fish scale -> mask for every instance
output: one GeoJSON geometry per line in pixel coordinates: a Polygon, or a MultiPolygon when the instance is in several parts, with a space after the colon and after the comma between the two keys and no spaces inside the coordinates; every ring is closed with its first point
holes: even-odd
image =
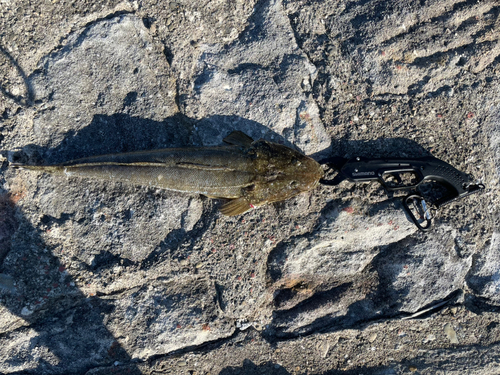
{"type": "Polygon", "coordinates": [[[112,181],[118,181],[147,186],[153,186],[174,191],[196,193],[212,197],[237,198],[241,195],[241,187],[250,186],[255,174],[239,170],[228,171],[208,170],[179,167],[167,167],[140,165],[133,168],[129,165],[77,165],[67,166],[60,170],[68,176],[76,176],[86,178],[93,178],[112,181]]]}
{"type": "Polygon", "coordinates": [[[14,166],[70,176],[125,182],[138,185],[153,186],[176,191],[202,194],[212,198],[232,199],[221,207],[221,213],[228,215],[238,215],[250,209],[267,203],[284,200],[315,187],[323,176],[323,170],[317,162],[295,150],[285,146],[263,140],[255,141],[244,133],[236,131],[224,139],[228,146],[208,147],[174,148],[118,154],[101,155],[68,161],[57,165],[39,166],[18,165],[14,166]]]}

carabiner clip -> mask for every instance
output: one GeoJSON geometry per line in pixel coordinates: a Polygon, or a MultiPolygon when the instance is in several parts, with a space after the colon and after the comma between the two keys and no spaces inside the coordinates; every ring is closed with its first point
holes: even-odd
{"type": "Polygon", "coordinates": [[[424,232],[428,231],[431,227],[432,221],[432,215],[429,207],[424,198],[416,194],[411,195],[403,199],[403,206],[407,213],[418,229],[424,232]],[[411,204],[419,216],[418,220],[410,207],[410,203],[411,204]],[[425,225],[421,224],[425,223],[425,225]]]}

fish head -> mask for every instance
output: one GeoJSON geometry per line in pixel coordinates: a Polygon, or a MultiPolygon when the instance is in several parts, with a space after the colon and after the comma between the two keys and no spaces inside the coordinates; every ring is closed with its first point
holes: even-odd
{"type": "Polygon", "coordinates": [[[259,183],[253,188],[255,197],[261,199],[262,204],[284,200],[294,196],[300,193],[308,191],[316,187],[323,176],[324,172],[320,164],[313,159],[297,151],[286,146],[262,140],[253,143],[252,147],[254,156],[254,163],[256,175],[259,176],[259,183]]]}

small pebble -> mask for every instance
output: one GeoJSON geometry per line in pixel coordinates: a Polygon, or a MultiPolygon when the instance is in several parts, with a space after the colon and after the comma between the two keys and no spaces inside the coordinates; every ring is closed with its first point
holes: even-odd
{"type": "Polygon", "coordinates": [[[28,316],[34,313],[33,312],[33,311],[27,307],[23,307],[23,309],[21,311],[21,315],[24,316],[28,316]]]}
{"type": "Polygon", "coordinates": [[[430,334],[422,341],[425,343],[432,341],[435,341],[436,340],[436,336],[434,334],[430,334]]]}
{"type": "Polygon", "coordinates": [[[451,323],[447,323],[444,327],[444,331],[447,336],[452,344],[458,344],[459,342],[455,331],[451,323]]]}

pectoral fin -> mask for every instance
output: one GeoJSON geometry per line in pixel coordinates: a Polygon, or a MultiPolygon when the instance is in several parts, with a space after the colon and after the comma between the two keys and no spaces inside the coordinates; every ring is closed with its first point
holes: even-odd
{"type": "Polygon", "coordinates": [[[251,137],[240,131],[233,131],[227,136],[223,139],[224,142],[230,144],[245,147],[250,147],[250,146],[254,141],[251,137]]]}
{"type": "Polygon", "coordinates": [[[234,199],[226,203],[220,208],[220,212],[224,215],[229,216],[234,216],[242,214],[247,211],[254,207],[250,203],[247,199],[242,197],[243,198],[240,198],[234,199]]]}

